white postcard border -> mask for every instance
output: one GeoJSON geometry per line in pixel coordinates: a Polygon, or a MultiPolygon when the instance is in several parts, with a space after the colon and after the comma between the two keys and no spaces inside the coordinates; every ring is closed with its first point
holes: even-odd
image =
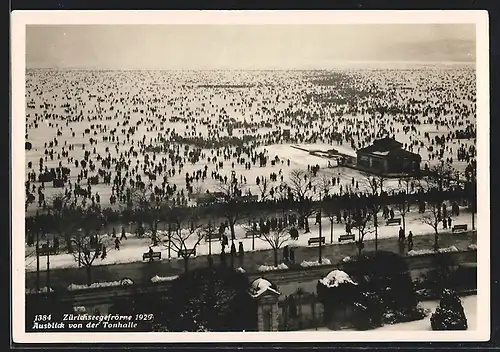
{"type": "Polygon", "coordinates": [[[12,183],[11,187],[12,211],[12,323],[13,341],[17,343],[90,343],[105,342],[126,343],[151,342],[158,343],[247,342],[388,342],[412,341],[419,342],[444,341],[487,341],[490,337],[490,221],[489,206],[490,202],[489,153],[489,44],[488,13],[484,11],[14,11],[11,16],[12,118],[12,183]],[[25,26],[29,24],[105,24],[109,25],[126,24],[218,24],[387,24],[395,24],[439,23],[444,24],[471,23],[476,25],[477,129],[477,159],[478,197],[477,228],[481,235],[477,237],[478,251],[477,259],[478,271],[477,329],[473,331],[453,331],[449,332],[417,331],[312,332],[299,332],[182,333],[25,333],[25,288],[24,235],[24,168],[25,162],[24,147],[25,107],[25,26]]]}

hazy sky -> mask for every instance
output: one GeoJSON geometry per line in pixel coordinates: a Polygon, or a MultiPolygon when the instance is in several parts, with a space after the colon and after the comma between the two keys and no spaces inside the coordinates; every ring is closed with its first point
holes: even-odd
{"type": "Polygon", "coordinates": [[[475,25],[453,25],[344,25],[338,25],[127,25],[28,25],[26,31],[26,67],[57,68],[145,69],[270,69],[277,68],[290,69],[327,68],[337,61],[475,61],[475,25]]]}

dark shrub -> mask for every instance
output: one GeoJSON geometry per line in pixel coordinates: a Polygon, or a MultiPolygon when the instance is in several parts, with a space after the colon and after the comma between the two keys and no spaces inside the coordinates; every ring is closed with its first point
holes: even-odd
{"type": "Polygon", "coordinates": [[[379,327],[383,325],[383,303],[380,297],[375,293],[365,292],[358,295],[355,299],[354,305],[353,324],[354,328],[358,330],[368,330],[373,329],[379,327]]]}
{"type": "Polygon", "coordinates": [[[442,253],[438,254],[434,254],[432,261],[433,265],[431,269],[422,275],[422,279],[419,287],[426,290],[428,295],[429,294],[434,297],[439,297],[444,288],[450,287],[454,287],[454,279],[456,276],[456,265],[451,256],[447,253],[442,253]]]}
{"type": "MultiPolygon", "coordinates": [[[[73,303],[60,294],[55,292],[49,294],[45,293],[26,295],[26,308],[25,313],[26,321],[26,332],[35,331],[39,332],[41,330],[33,329],[35,315],[50,315],[51,317],[50,322],[62,322],[64,314],[73,313],[73,303]]],[[[56,331],[55,329],[50,331],[56,331]]],[[[46,323],[42,321],[41,323],[46,323]]]]}
{"type": "Polygon", "coordinates": [[[168,331],[198,331],[202,330],[215,331],[248,331],[255,330],[257,325],[256,316],[257,311],[255,302],[248,293],[249,283],[246,276],[230,268],[219,267],[194,269],[173,281],[169,291],[171,299],[168,304],[169,317],[167,324],[168,331]]]}
{"type": "Polygon", "coordinates": [[[317,293],[319,302],[323,303],[324,311],[323,317],[325,325],[335,325],[334,318],[335,312],[341,309],[345,309],[354,304],[355,300],[360,294],[359,288],[355,282],[348,280],[342,279],[342,277],[335,277],[334,273],[347,275],[348,274],[334,270],[325,277],[318,281],[317,286],[317,293]]]}
{"type": "Polygon", "coordinates": [[[345,271],[358,282],[360,291],[369,293],[380,297],[382,304],[384,316],[391,317],[384,322],[389,323],[403,322],[421,319],[425,316],[424,311],[418,308],[418,300],[406,261],[396,253],[384,251],[375,252],[366,252],[357,257],[353,261],[346,263],[341,263],[345,271]]]}
{"type": "Polygon", "coordinates": [[[453,290],[445,289],[443,292],[439,305],[436,309],[435,313],[430,317],[432,330],[438,331],[449,330],[467,330],[468,326],[467,321],[460,298],[453,290]]]}
{"type": "Polygon", "coordinates": [[[477,289],[477,265],[472,265],[464,264],[459,266],[454,272],[451,279],[452,288],[458,291],[461,290],[468,290],[477,289]]]}

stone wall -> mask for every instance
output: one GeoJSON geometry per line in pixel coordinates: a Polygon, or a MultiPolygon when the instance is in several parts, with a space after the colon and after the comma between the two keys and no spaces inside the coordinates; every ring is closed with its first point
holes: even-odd
{"type": "MultiPolygon", "coordinates": [[[[155,284],[108,287],[70,291],[61,295],[61,300],[70,302],[75,306],[85,306],[90,313],[97,307],[103,313],[117,297],[127,297],[139,293],[155,292],[168,290],[171,284],[169,281],[155,284]]],[[[336,265],[323,265],[325,266],[311,267],[301,269],[279,270],[263,273],[252,273],[248,274],[250,282],[263,275],[269,280],[275,283],[281,293],[281,299],[295,292],[299,286],[307,292],[316,293],[316,285],[318,280],[323,277],[331,271],[339,267],[336,265]]],[[[405,258],[408,263],[411,274],[414,279],[423,272],[433,267],[434,254],[430,254],[405,258]]],[[[471,250],[469,251],[443,253],[439,255],[447,256],[454,262],[459,264],[472,263],[477,263],[477,250],[471,250]]]]}

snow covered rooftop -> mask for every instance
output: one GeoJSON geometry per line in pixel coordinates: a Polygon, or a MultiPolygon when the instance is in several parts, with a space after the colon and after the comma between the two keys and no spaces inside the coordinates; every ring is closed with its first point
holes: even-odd
{"type": "Polygon", "coordinates": [[[319,280],[322,284],[328,287],[337,287],[341,284],[348,283],[353,285],[357,285],[350,277],[348,274],[343,271],[339,270],[334,270],[330,272],[325,276],[325,277],[319,280]]]}
{"type": "Polygon", "coordinates": [[[280,292],[273,288],[272,287],[273,285],[267,280],[263,278],[258,278],[252,282],[251,286],[250,295],[255,298],[258,297],[267,292],[271,292],[277,295],[280,295],[280,292]]]}
{"type": "Polygon", "coordinates": [[[391,151],[373,151],[372,154],[377,155],[383,156],[387,156],[390,152],[391,151]]]}

